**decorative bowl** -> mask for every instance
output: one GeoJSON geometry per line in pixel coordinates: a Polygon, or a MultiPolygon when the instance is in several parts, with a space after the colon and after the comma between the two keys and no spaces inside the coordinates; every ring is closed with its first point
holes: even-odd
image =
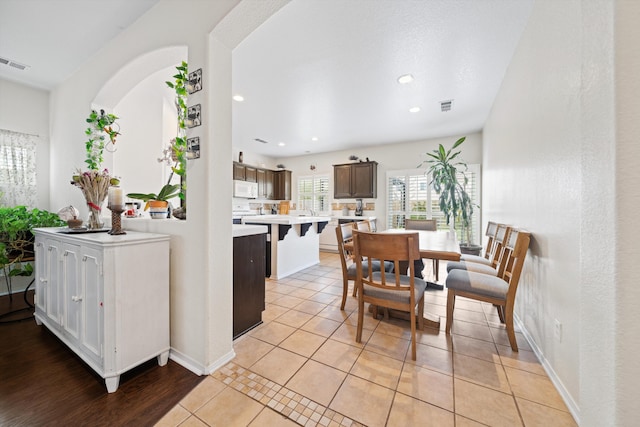
{"type": "Polygon", "coordinates": [[[70,219],[68,220],[67,221],[68,227],[71,229],[76,229],[82,227],[83,221],[84,220],[78,219],[70,219]]]}

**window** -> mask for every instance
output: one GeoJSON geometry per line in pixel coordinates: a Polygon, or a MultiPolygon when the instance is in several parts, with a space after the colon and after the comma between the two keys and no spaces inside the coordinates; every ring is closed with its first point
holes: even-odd
{"type": "MultiPolygon", "coordinates": [[[[405,218],[416,219],[437,219],[438,229],[445,230],[449,229],[444,216],[439,207],[439,195],[429,184],[431,180],[430,176],[426,174],[424,169],[392,171],[387,172],[387,228],[404,228],[405,218]]],[[[480,196],[480,165],[470,165],[466,174],[469,180],[466,190],[474,204],[474,214],[472,218],[472,242],[478,242],[480,235],[480,212],[478,207],[480,196]]],[[[456,224],[456,230],[459,241],[461,239],[461,224],[456,224]]]]}
{"type": "Polygon", "coordinates": [[[298,195],[297,209],[318,212],[326,212],[330,210],[329,185],[329,177],[326,175],[320,175],[318,176],[313,176],[299,177],[298,182],[297,197],[298,195]]]}
{"type": "Polygon", "coordinates": [[[7,206],[23,205],[33,209],[37,204],[36,169],[36,148],[37,136],[0,129],[0,204],[7,206]]]}

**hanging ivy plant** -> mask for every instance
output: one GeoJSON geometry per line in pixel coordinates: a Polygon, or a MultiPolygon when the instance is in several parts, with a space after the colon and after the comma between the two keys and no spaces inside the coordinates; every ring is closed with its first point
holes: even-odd
{"type": "Polygon", "coordinates": [[[175,102],[177,113],[177,137],[171,142],[172,158],[175,162],[172,168],[172,172],[181,177],[181,190],[179,196],[183,201],[183,206],[185,206],[186,196],[186,163],[187,141],[186,135],[187,103],[187,99],[188,93],[186,87],[188,80],[188,62],[182,61],[181,65],[176,67],[177,73],[173,76],[174,82],[166,81],[167,86],[175,90],[175,102]]]}
{"type": "Polygon", "coordinates": [[[99,115],[96,110],[92,110],[89,116],[86,120],[90,125],[84,133],[89,137],[85,144],[87,155],[85,162],[90,170],[98,171],[104,159],[103,154],[105,148],[108,143],[115,144],[117,135],[120,135],[119,126],[115,121],[119,118],[112,114],[106,114],[104,110],[100,110],[99,115]]]}

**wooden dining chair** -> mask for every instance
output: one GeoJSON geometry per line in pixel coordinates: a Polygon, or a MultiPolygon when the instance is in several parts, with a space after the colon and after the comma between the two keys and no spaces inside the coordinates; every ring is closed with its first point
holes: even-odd
{"type": "Polygon", "coordinates": [[[483,264],[490,265],[492,261],[495,238],[497,233],[499,224],[495,222],[489,221],[486,228],[485,235],[487,238],[487,242],[483,256],[467,254],[461,254],[461,261],[470,262],[482,263],[483,264]]]}
{"type": "MultiPolygon", "coordinates": [[[[352,223],[344,223],[346,224],[341,224],[336,227],[336,234],[342,270],[343,280],[343,290],[341,306],[341,310],[344,310],[345,305],[348,292],[348,286],[350,281],[355,282],[356,276],[356,265],[354,261],[354,254],[345,248],[345,243],[349,243],[352,242],[352,234],[354,230],[352,223]]],[[[384,269],[387,273],[393,271],[393,263],[389,262],[384,262],[384,269]]],[[[380,271],[381,267],[380,263],[376,261],[372,266],[373,271],[380,271]]],[[[357,296],[357,289],[354,285],[353,296],[357,296]]]]}
{"type": "Polygon", "coordinates": [[[478,257],[479,259],[487,261],[486,262],[464,261],[451,261],[447,263],[447,272],[456,269],[471,271],[497,276],[501,275],[504,268],[504,262],[506,262],[503,251],[504,246],[509,237],[511,231],[511,227],[503,224],[498,224],[496,234],[493,240],[493,246],[490,251],[490,259],[486,259],[483,257],[478,257]]]}
{"type": "MultiPolygon", "coordinates": [[[[410,230],[418,230],[437,231],[437,219],[405,219],[405,229],[410,230]]],[[[433,258],[432,263],[436,282],[439,280],[439,261],[433,258]]],[[[421,258],[416,266],[416,268],[420,271],[425,268],[421,258]],[[422,268],[419,268],[421,264],[422,268]]]]}
{"type": "Polygon", "coordinates": [[[456,297],[458,296],[490,303],[496,306],[501,321],[505,324],[510,344],[513,351],[518,351],[513,322],[513,315],[516,293],[524,262],[530,241],[531,233],[521,230],[512,229],[502,251],[502,256],[506,258],[500,262],[504,264],[504,270],[498,277],[476,272],[457,269],[450,271],[446,280],[446,286],[448,290],[447,301],[447,318],[445,331],[449,335],[451,330],[456,297]]]}
{"type": "Polygon", "coordinates": [[[371,228],[371,224],[369,220],[364,220],[360,221],[355,221],[352,223],[354,228],[355,229],[359,231],[373,231],[371,228]]]}
{"type": "Polygon", "coordinates": [[[412,350],[412,360],[416,360],[416,319],[420,330],[424,325],[424,294],[427,282],[415,277],[414,261],[420,258],[418,233],[407,233],[389,234],[353,231],[353,242],[357,273],[356,284],[358,291],[358,321],[356,337],[356,342],[361,343],[364,315],[364,302],[374,305],[374,316],[377,315],[377,308],[382,307],[409,313],[411,330],[412,350]],[[392,261],[394,265],[394,273],[375,272],[370,266],[382,260],[392,261]],[[399,266],[400,261],[409,261],[409,275],[400,275],[399,266]]]}

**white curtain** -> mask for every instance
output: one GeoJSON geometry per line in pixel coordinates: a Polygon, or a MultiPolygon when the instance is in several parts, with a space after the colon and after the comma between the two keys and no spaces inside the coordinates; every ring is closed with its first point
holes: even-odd
{"type": "Polygon", "coordinates": [[[38,136],[0,129],[0,205],[9,206],[25,205],[29,208],[35,208],[37,204],[36,171],[36,151],[38,136]]]}

